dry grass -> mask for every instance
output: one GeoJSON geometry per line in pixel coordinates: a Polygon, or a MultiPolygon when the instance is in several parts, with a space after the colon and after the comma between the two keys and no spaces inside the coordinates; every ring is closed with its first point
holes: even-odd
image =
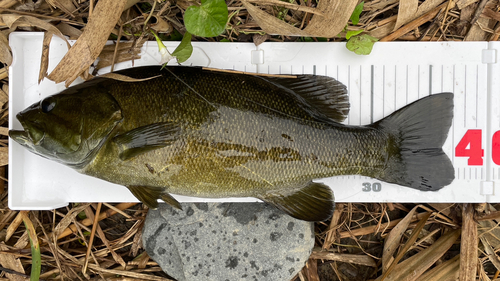
{"type": "MultiPolygon", "coordinates": [[[[41,31],[67,36],[71,39],[85,38],[97,47],[108,35],[97,37],[82,34],[92,34],[92,27],[87,26],[87,20],[94,12],[94,1],[49,0],[27,1],[2,0],[0,4],[0,59],[5,65],[0,70],[0,126],[0,181],[0,280],[25,280],[36,265],[35,255],[37,247],[40,253],[41,280],[170,280],[148,256],[141,245],[141,231],[147,210],[142,204],[129,203],[113,204],[74,204],[52,211],[14,211],[7,208],[6,171],[8,77],[7,66],[12,60],[7,44],[7,34],[14,30],[41,31]]],[[[331,221],[316,224],[316,247],[305,267],[295,280],[496,280],[500,272],[500,260],[496,252],[500,249],[500,204],[415,204],[381,203],[377,204],[338,204],[331,221]]],[[[348,29],[363,29],[383,41],[403,40],[426,41],[498,40],[500,33],[499,0],[428,0],[418,6],[418,1],[374,0],[366,2],[359,24],[348,29]]],[[[107,47],[101,52],[86,54],[89,62],[100,56],[102,65],[108,65],[137,56],[137,49],[144,41],[153,39],[146,30],[150,28],[160,33],[163,39],[179,40],[185,29],[182,23],[182,12],[193,3],[183,0],[159,2],[151,12],[151,4],[139,3],[128,6],[116,22],[106,23],[114,39],[119,37],[130,42],[107,47]]],[[[267,35],[260,24],[251,17],[240,0],[228,0],[230,18],[226,32],[217,38],[193,38],[199,40],[253,41],[257,44],[264,41],[316,41],[324,39],[273,35],[267,35]]],[[[298,28],[306,28],[311,22],[316,2],[301,0],[290,2],[301,6],[275,7],[264,0],[251,2],[257,3],[267,12],[298,28]]],[[[58,80],[65,81],[80,75],[81,69],[77,70],[58,80]]],[[[341,41],[340,36],[327,41],[341,41]]],[[[92,77],[90,73],[83,73],[84,78],[92,77]]],[[[48,76],[41,71],[41,77],[48,76]]]]}

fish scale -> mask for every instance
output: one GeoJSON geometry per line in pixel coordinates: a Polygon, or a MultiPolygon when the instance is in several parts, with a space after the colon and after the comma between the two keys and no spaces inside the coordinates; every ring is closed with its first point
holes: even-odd
{"type": "Polygon", "coordinates": [[[451,123],[453,103],[451,93],[431,96],[411,104],[376,123],[365,126],[348,126],[338,123],[345,119],[349,109],[346,87],[333,78],[311,75],[291,77],[263,77],[211,71],[190,67],[166,67],[152,66],[123,70],[115,73],[135,79],[151,78],[144,81],[127,82],[116,79],[101,77],[68,89],[24,110],[17,116],[26,131],[11,131],[10,136],[33,152],[70,166],[82,173],[128,187],[133,194],[150,207],[155,208],[159,198],[175,206],[181,206],[170,194],[215,198],[224,197],[257,197],[287,212],[297,218],[314,221],[327,219],[333,212],[333,194],[328,186],[312,182],[313,179],[342,175],[359,174],[423,190],[437,190],[453,181],[454,173],[450,161],[441,148],[451,123]],[[76,150],[62,142],[61,126],[71,128],[81,142],[76,150]],[[82,133],[78,136],[76,128],[82,128],[82,133]],[[36,144],[31,140],[41,138],[36,144]]]}

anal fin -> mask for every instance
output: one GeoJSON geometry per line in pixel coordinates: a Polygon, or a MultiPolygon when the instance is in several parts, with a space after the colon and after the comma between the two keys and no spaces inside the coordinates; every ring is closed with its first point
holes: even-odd
{"type": "Polygon", "coordinates": [[[157,209],[158,205],[157,199],[161,199],[165,202],[178,209],[182,209],[182,208],[179,202],[169,194],[165,192],[163,188],[159,187],[139,186],[127,186],[134,196],[151,209],[157,209]]]}
{"type": "Polygon", "coordinates": [[[291,216],[298,219],[308,221],[324,221],[328,219],[332,216],[334,209],[334,197],[331,188],[321,183],[310,182],[302,189],[290,195],[284,196],[275,194],[260,196],[258,198],[270,204],[287,213],[291,216]]]}

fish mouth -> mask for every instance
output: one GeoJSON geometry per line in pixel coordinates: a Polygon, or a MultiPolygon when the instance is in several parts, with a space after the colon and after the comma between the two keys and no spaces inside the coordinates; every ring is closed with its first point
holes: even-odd
{"type": "Polygon", "coordinates": [[[38,145],[42,142],[45,137],[45,133],[38,125],[33,122],[27,122],[20,113],[15,116],[21,124],[24,130],[9,130],[9,136],[14,140],[20,144],[26,147],[33,147],[34,145],[38,145]]]}
{"type": "Polygon", "coordinates": [[[9,137],[22,146],[26,148],[30,151],[35,152],[35,151],[32,140],[31,139],[26,131],[14,130],[9,130],[9,137]]]}

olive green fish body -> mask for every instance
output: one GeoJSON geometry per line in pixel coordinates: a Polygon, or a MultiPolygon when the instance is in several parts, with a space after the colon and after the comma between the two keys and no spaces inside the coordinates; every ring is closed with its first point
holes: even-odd
{"type": "Polygon", "coordinates": [[[299,218],[307,220],[325,220],[333,211],[333,196],[329,187],[311,180],[339,175],[359,174],[422,190],[436,190],[450,183],[454,176],[453,167],[441,148],[451,124],[453,104],[451,93],[435,95],[418,101],[373,124],[365,126],[347,126],[340,123],[346,118],[349,107],[346,87],[333,78],[311,75],[275,78],[220,72],[188,67],[141,67],[115,72],[128,79],[99,77],[50,97],[18,114],[18,118],[26,131],[10,131],[12,138],[33,152],[72,167],[82,173],[127,186],[134,195],[150,207],[156,207],[158,198],[180,208],[180,204],[168,193],[202,197],[257,197],[299,218]]]}

